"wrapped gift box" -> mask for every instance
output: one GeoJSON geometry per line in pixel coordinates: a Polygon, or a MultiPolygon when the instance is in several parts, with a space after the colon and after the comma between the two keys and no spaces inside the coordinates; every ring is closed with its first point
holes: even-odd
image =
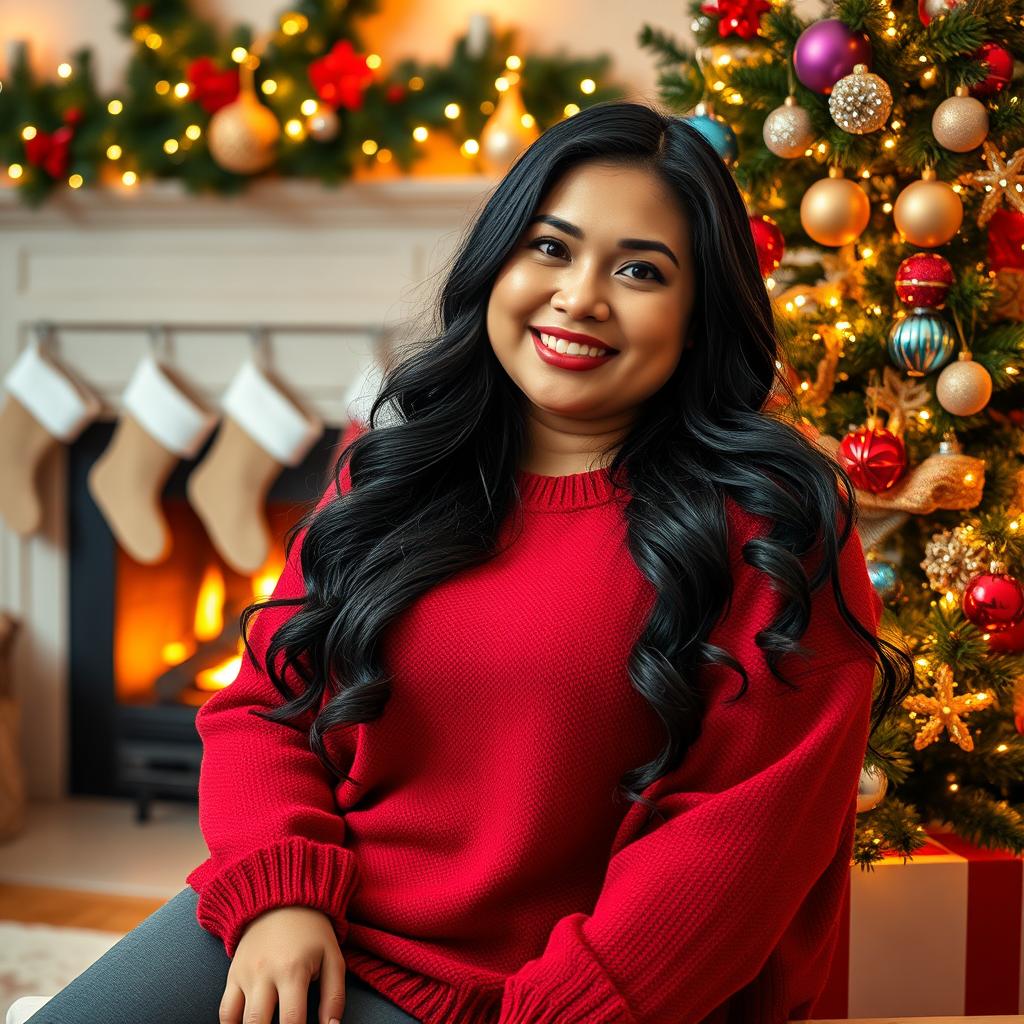
{"type": "Polygon", "coordinates": [[[900,855],[888,855],[870,872],[852,865],[844,903],[840,934],[826,987],[808,1017],[816,1020],[896,1016],[1016,1015],[1024,1011],[1024,961],[1022,957],[1022,922],[1024,918],[1024,857],[979,848],[934,824],[926,830],[927,843],[905,862],[900,855]]]}

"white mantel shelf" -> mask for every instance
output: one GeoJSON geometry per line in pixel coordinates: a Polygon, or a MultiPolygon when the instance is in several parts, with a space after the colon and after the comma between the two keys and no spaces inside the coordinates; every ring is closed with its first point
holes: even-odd
{"type": "Polygon", "coordinates": [[[0,187],[0,226],[36,227],[75,223],[94,225],[145,223],[166,223],[178,226],[245,223],[255,216],[275,218],[295,226],[319,227],[340,223],[356,226],[379,223],[382,217],[400,216],[413,225],[449,224],[453,216],[459,217],[494,188],[499,179],[479,175],[350,181],[332,187],[314,180],[291,178],[263,178],[253,181],[240,194],[224,195],[209,192],[189,193],[179,180],[150,180],[134,187],[58,188],[37,208],[28,207],[15,186],[0,187]]]}
{"type": "MultiPolygon", "coordinates": [[[[0,188],[0,378],[6,373],[41,322],[52,325],[53,353],[103,399],[105,420],[118,417],[121,395],[157,327],[168,342],[162,354],[213,409],[250,351],[253,327],[265,328],[270,367],[299,400],[331,427],[345,424],[344,393],[370,361],[382,356],[394,337],[413,341],[424,316],[432,317],[443,265],[498,181],[484,176],[347,181],[335,187],[300,179],[259,179],[238,195],[191,194],[177,181],[152,181],[133,188],[60,189],[37,208],[28,207],[12,187],[0,188]]],[[[13,660],[16,691],[22,702],[22,744],[29,795],[35,799],[61,799],[68,794],[66,450],[58,444],[41,468],[39,487],[46,511],[40,532],[23,539],[0,522],[0,606],[23,621],[13,660]]]]}

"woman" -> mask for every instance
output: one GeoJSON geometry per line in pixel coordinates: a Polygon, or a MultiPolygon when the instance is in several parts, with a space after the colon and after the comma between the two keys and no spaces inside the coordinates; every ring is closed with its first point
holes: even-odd
{"type": "Polygon", "coordinates": [[[876,636],[879,611],[857,535],[855,491],[841,468],[797,430],[765,411],[777,377],[777,338],[743,203],[729,171],[701,135],[680,119],[643,104],[618,102],[595,105],[544,132],[496,186],[451,262],[431,339],[388,369],[365,424],[347,434],[330,487],[289,537],[288,564],[272,597],[242,613],[248,653],[236,682],[206,702],[196,720],[204,744],[199,819],[211,856],[188,876],[189,887],[142,925],[139,949],[121,953],[131,934],[32,1020],[98,1020],[85,984],[110,989],[125,960],[146,993],[108,992],[102,1019],[241,1022],[410,1020],[431,1024],[774,1023],[805,1016],[826,981],[852,849],[856,790],[870,730],[913,686],[910,656],[876,636]],[[189,968],[172,977],[153,964],[158,957],[189,968]]]}

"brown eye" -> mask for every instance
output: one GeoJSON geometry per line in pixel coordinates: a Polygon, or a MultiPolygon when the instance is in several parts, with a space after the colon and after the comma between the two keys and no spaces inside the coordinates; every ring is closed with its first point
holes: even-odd
{"type": "MultiPolygon", "coordinates": [[[[529,246],[529,247],[538,249],[540,252],[540,245],[554,245],[564,249],[563,244],[557,240],[551,238],[543,237],[533,241],[529,246]]],[[[551,253],[543,253],[546,255],[555,255],[551,253]]]]}
{"type": "Polygon", "coordinates": [[[644,270],[650,271],[653,276],[649,277],[644,277],[634,278],[634,280],[645,281],[649,281],[653,280],[662,281],[663,278],[660,272],[650,264],[633,262],[635,263],[628,264],[626,269],[629,267],[638,267],[644,270]]]}

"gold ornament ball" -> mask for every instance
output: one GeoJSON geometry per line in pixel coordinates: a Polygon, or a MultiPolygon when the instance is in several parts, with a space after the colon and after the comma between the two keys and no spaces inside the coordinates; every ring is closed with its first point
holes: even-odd
{"type": "Polygon", "coordinates": [[[955,95],[945,100],[935,109],[932,120],[932,132],[939,144],[948,150],[959,153],[968,152],[981,145],[989,132],[989,115],[986,105],[970,95],[968,86],[957,86],[955,95]]]}
{"type": "Polygon", "coordinates": [[[884,797],[887,790],[888,780],[886,775],[878,769],[863,767],[860,775],[856,806],[856,813],[861,813],[872,809],[880,803],[884,797]]]}
{"type": "Polygon", "coordinates": [[[254,174],[268,167],[275,159],[275,146],[281,131],[278,120],[272,112],[246,91],[242,91],[236,100],[214,112],[208,127],[208,144],[211,155],[217,164],[226,170],[239,174],[254,174]]]}
{"type": "Polygon", "coordinates": [[[893,102],[892,93],[887,83],[879,76],[869,72],[866,64],[857,63],[852,73],[839,79],[829,96],[829,109],[835,123],[846,132],[853,134],[866,134],[877,130],[883,126],[891,111],[893,102]]]}
{"type": "Polygon", "coordinates": [[[865,192],[856,182],[844,178],[838,168],[831,168],[829,176],[814,183],[803,196],[800,209],[801,224],[808,236],[821,245],[837,247],[847,245],[861,235],[870,220],[870,202],[865,192]]]}
{"type": "Polygon", "coordinates": [[[923,173],[921,179],[908,185],[897,198],[893,209],[894,223],[904,240],[915,246],[927,248],[943,245],[955,235],[963,220],[963,207],[960,198],[946,182],[937,180],[934,169],[928,168],[923,173]]]}
{"type": "Polygon", "coordinates": [[[968,416],[976,414],[986,407],[991,397],[993,384],[990,374],[982,365],[974,361],[963,352],[958,360],[947,365],[938,376],[936,383],[936,396],[941,406],[948,412],[957,416],[968,416]]]}
{"type": "Polygon", "coordinates": [[[798,104],[796,97],[791,95],[787,97],[783,104],[771,111],[764,121],[762,133],[766,147],[777,156],[788,159],[802,156],[814,141],[814,132],[809,112],[798,104]]]}
{"type": "Polygon", "coordinates": [[[491,175],[500,175],[505,173],[517,157],[540,136],[535,121],[528,113],[523,102],[519,86],[519,75],[513,72],[505,75],[509,84],[500,97],[496,108],[481,131],[479,151],[485,171],[491,175]]]}

